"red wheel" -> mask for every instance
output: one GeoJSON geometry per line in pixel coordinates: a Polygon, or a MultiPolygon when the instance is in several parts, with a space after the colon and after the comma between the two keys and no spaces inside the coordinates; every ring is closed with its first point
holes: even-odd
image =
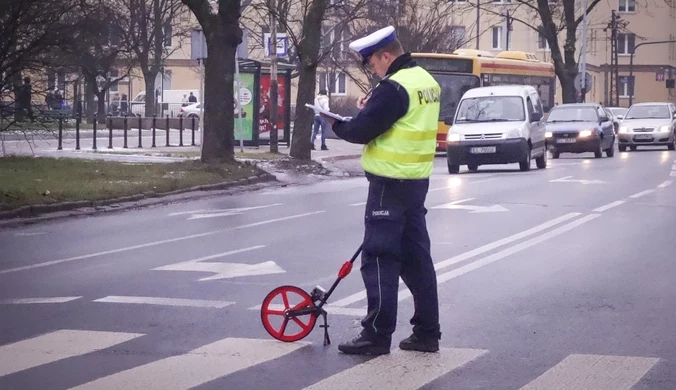
{"type": "Polygon", "coordinates": [[[313,307],[314,304],[310,295],[300,288],[293,286],[280,286],[271,291],[265,298],[261,307],[261,320],[266,331],[274,338],[286,342],[291,342],[300,340],[307,336],[313,329],[316,323],[317,313],[312,313],[300,316],[289,318],[284,315],[286,311],[313,307]]]}

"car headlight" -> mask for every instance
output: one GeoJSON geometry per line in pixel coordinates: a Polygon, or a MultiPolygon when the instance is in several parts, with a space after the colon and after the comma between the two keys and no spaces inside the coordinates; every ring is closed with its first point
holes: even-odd
{"type": "Polygon", "coordinates": [[[460,134],[456,133],[449,132],[447,136],[447,142],[459,142],[460,140],[460,134]]]}
{"type": "Polygon", "coordinates": [[[624,126],[621,126],[619,129],[619,133],[628,133],[629,131],[628,127],[624,126]]]}
{"type": "Polygon", "coordinates": [[[590,137],[593,133],[593,131],[591,130],[583,130],[579,133],[579,137],[582,138],[590,137]]]}
{"type": "Polygon", "coordinates": [[[549,131],[545,133],[545,137],[548,138],[552,138],[553,135],[551,131],[550,133],[549,131]]]}
{"type": "Polygon", "coordinates": [[[660,132],[669,132],[669,125],[664,125],[659,128],[660,132]]]}
{"type": "Polygon", "coordinates": [[[513,129],[509,131],[508,131],[506,135],[507,140],[508,139],[521,138],[521,133],[519,129],[513,129]]]}

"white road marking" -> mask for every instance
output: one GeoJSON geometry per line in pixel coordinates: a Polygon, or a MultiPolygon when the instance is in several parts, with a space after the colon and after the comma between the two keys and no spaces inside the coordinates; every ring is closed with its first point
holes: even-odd
{"type": "Polygon", "coordinates": [[[156,361],[101,378],[74,388],[70,390],[81,390],[88,389],[99,390],[135,388],[148,390],[153,389],[188,389],[261,363],[281,357],[309,344],[305,342],[286,343],[273,340],[268,340],[233,338],[227,338],[193,350],[182,355],[174,356],[156,361]]]}
{"type": "Polygon", "coordinates": [[[362,202],[358,203],[350,204],[349,206],[353,207],[358,206],[362,206],[366,204],[366,202],[362,202]]]}
{"type": "Polygon", "coordinates": [[[658,358],[610,356],[573,354],[568,357],[536,379],[525,386],[520,390],[547,390],[551,389],[564,390],[591,389],[600,390],[615,390],[630,389],[658,362],[658,358]]]}
{"type": "Polygon", "coordinates": [[[231,231],[252,227],[292,219],[323,213],[325,211],[317,211],[315,212],[307,213],[295,215],[253,223],[236,227],[179,237],[170,239],[162,240],[126,247],[83,255],[24,266],[2,270],[0,270],[0,275],[55,265],[79,260],[86,259],[124,252],[181,241],[209,236],[231,231]]]}
{"type": "Polygon", "coordinates": [[[607,183],[604,181],[593,179],[595,180],[575,179],[577,180],[570,179],[574,176],[565,176],[567,177],[562,177],[558,179],[551,180],[548,182],[563,182],[578,183],[586,185],[587,184],[603,184],[607,183]]]}
{"type": "Polygon", "coordinates": [[[490,206],[463,205],[463,203],[474,200],[476,198],[468,198],[447,203],[432,207],[429,209],[454,209],[471,210],[470,213],[477,213],[496,212],[500,212],[507,211],[509,210],[498,204],[490,206]]]}
{"type": "Polygon", "coordinates": [[[602,212],[618,206],[623,204],[627,201],[621,200],[617,201],[615,201],[605,205],[597,208],[592,211],[596,212],[602,212]]]}
{"type": "MultiPolygon", "coordinates": [[[[571,230],[585,223],[595,219],[601,216],[600,214],[590,214],[567,224],[523,242],[507,248],[503,250],[448,272],[437,275],[437,285],[458,277],[507,257],[538,244],[552,238],[571,230]]],[[[398,301],[402,301],[412,296],[410,290],[406,289],[399,291],[398,301]]]]}
{"type": "MultiPolygon", "coordinates": [[[[322,307],[328,314],[339,315],[351,316],[358,317],[364,317],[367,313],[366,308],[353,308],[335,307],[335,305],[329,305],[327,304],[322,307]]],[[[278,304],[271,304],[268,309],[277,310],[283,310],[285,309],[284,305],[278,304]]],[[[249,307],[248,310],[261,311],[261,304],[255,306],[249,307]]]]}
{"type": "Polygon", "coordinates": [[[76,297],[53,297],[31,298],[13,298],[0,300],[0,304],[43,304],[64,303],[76,300],[82,298],[82,296],[78,296],[76,297]]]}
{"type": "Polygon", "coordinates": [[[635,198],[633,199],[639,198],[643,196],[651,193],[655,191],[654,189],[649,189],[651,190],[646,190],[635,194],[630,196],[630,198],[635,198]]]}
{"type": "Polygon", "coordinates": [[[213,308],[223,308],[234,304],[234,302],[222,301],[204,300],[169,298],[155,297],[129,296],[107,296],[93,301],[95,302],[131,304],[143,304],[169,306],[190,307],[213,308]]]}
{"type": "Polygon", "coordinates": [[[657,187],[659,188],[665,188],[671,185],[673,182],[672,180],[668,180],[664,182],[657,187]]]}
{"type": "MultiPolygon", "coordinates": [[[[490,243],[480,247],[442,261],[435,264],[435,270],[439,270],[469,259],[521,239],[535,234],[581,215],[581,213],[570,213],[554,219],[553,219],[542,224],[521,232],[490,243]]],[[[359,292],[333,302],[332,306],[344,307],[356,302],[366,299],[366,291],[363,290],[359,292]]],[[[400,281],[401,286],[404,281],[400,281]]]]}
{"type": "Polygon", "coordinates": [[[322,390],[326,389],[337,390],[370,389],[411,390],[418,389],[447,373],[456,369],[478,358],[489,351],[483,350],[459,348],[441,348],[438,353],[426,353],[409,351],[395,350],[389,355],[383,355],[347,369],[305,388],[304,390],[322,390]]]}
{"type": "Polygon", "coordinates": [[[223,209],[201,209],[181,212],[177,212],[168,214],[168,216],[177,216],[190,214],[209,213],[238,213],[243,211],[247,211],[260,209],[283,205],[281,203],[277,203],[273,204],[260,206],[246,207],[223,209]]]}
{"type": "Polygon", "coordinates": [[[72,330],[61,330],[0,347],[0,377],[24,370],[60,360],[89,353],[108,348],[115,345],[123,343],[143,335],[144,334],[72,330]]]}

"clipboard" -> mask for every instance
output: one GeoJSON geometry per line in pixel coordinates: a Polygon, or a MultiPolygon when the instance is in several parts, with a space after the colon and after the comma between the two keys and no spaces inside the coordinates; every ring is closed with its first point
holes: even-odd
{"type": "Polygon", "coordinates": [[[352,117],[344,117],[321,108],[312,104],[307,103],[306,102],[305,107],[309,108],[330,117],[343,122],[349,121],[352,117]]]}

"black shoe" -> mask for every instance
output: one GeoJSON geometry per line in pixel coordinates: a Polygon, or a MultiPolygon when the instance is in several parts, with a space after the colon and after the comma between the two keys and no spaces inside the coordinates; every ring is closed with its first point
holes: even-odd
{"type": "Polygon", "coordinates": [[[316,150],[314,144],[311,144],[311,150],[316,150]]]}
{"type": "Polygon", "coordinates": [[[321,148],[321,150],[325,150],[327,151],[329,150],[327,146],[326,145],[322,145],[321,148]]]}
{"type": "Polygon", "coordinates": [[[399,347],[402,350],[412,351],[429,352],[437,352],[439,349],[439,340],[435,338],[424,338],[426,339],[419,338],[413,333],[411,336],[405,339],[400,342],[399,347]]]}
{"type": "Polygon", "coordinates": [[[381,355],[390,353],[390,343],[382,341],[378,342],[368,339],[361,335],[360,335],[348,342],[342,343],[338,346],[338,350],[346,354],[367,355],[381,355]]]}

